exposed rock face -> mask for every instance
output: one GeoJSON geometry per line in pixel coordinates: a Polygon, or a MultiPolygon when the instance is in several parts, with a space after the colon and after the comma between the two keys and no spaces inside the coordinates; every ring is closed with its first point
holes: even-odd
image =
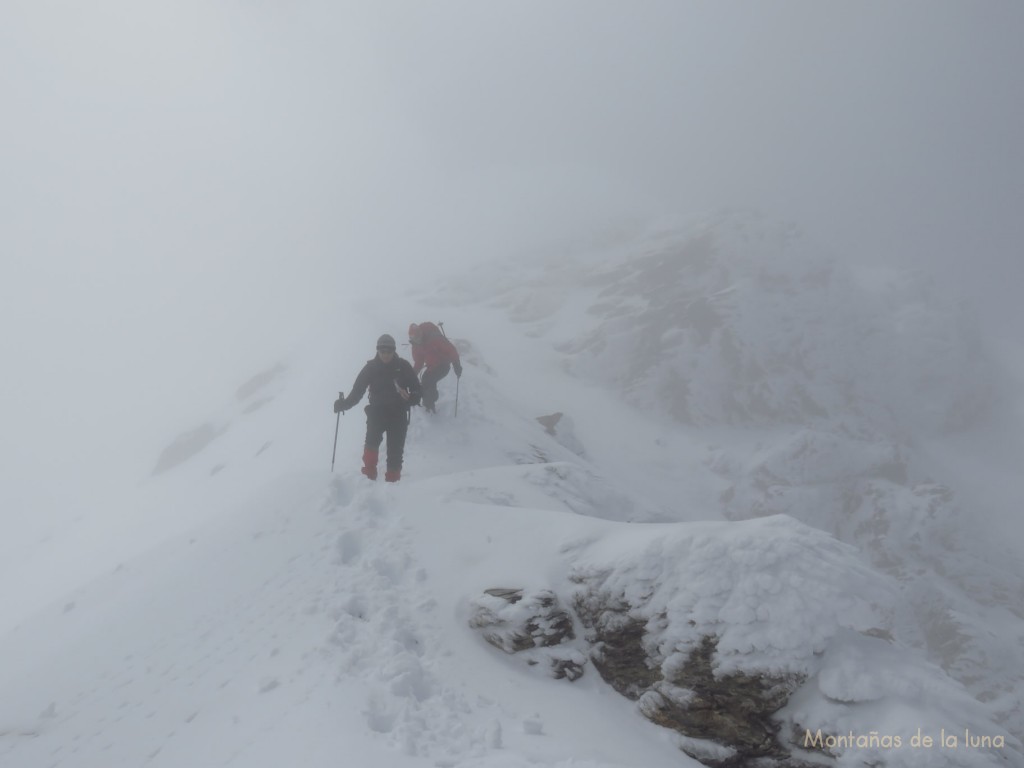
{"type": "Polygon", "coordinates": [[[675,731],[681,751],[713,768],[804,768],[830,763],[843,768],[920,766],[921,751],[909,747],[916,728],[937,733],[953,721],[975,733],[987,733],[1006,746],[977,751],[968,762],[957,762],[958,753],[927,755],[929,765],[972,766],[1017,765],[1024,756],[1019,741],[992,720],[993,707],[977,699],[921,655],[897,640],[892,630],[906,617],[894,614],[898,582],[866,568],[855,549],[788,517],[778,515],[751,521],[595,529],[594,535],[565,542],[560,550],[567,563],[557,590],[491,589],[473,601],[470,622],[494,646],[555,678],[578,679],[589,660],[609,686],[636,703],[637,711],[652,722],[675,731]]]}
{"type": "MultiPolygon", "coordinates": [[[[779,675],[715,674],[713,661],[718,639],[707,635],[682,666],[667,675],[660,659],[653,658],[645,642],[646,622],[629,615],[629,606],[623,601],[577,601],[575,607],[579,618],[589,630],[587,644],[592,662],[605,681],[624,696],[638,702],[639,712],[656,724],[670,728],[696,743],[711,742],[726,749],[686,751],[706,764],[723,767],[747,765],[758,759],[765,765],[778,765],[790,755],[777,738],[780,726],[771,716],[786,704],[791,693],[804,681],[801,675],[779,675]]],[[[523,589],[493,587],[475,602],[470,626],[481,631],[486,642],[509,654],[522,654],[530,667],[546,662],[550,675],[574,681],[583,675],[585,658],[571,643],[576,639],[573,617],[561,607],[554,593],[543,589],[525,598],[523,589]]]]}
{"type": "Polygon", "coordinates": [[[764,765],[774,765],[790,756],[777,737],[781,725],[772,716],[787,703],[790,694],[803,683],[803,675],[751,675],[740,673],[716,675],[713,661],[718,639],[707,634],[680,667],[667,669],[645,641],[647,622],[629,615],[629,606],[621,601],[611,600],[595,611],[595,600],[577,600],[575,607],[582,622],[590,631],[588,638],[592,643],[591,659],[604,680],[624,696],[637,701],[640,712],[652,722],[676,731],[689,739],[713,742],[726,748],[721,759],[684,748],[693,757],[707,764],[722,767],[748,765],[754,760],[762,760],[764,765]]]}
{"type": "MultiPolygon", "coordinates": [[[[584,611],[584,624],[594,631],[592,638],[594,645],[591,657],[602,678],[627,698],[637,700],[663,678],[660,671],[647,655],[642,643],[645,630],[645,622],[630,618],[623,613],[618,615],[615,620],[602,622],[600,617],[584,611]]],[[[581,606],[577,604],[578,611],[581,606]]]]}
{"type": "Polygon", "coordinates": [[[690,659],[673,679],[655,683],[640,701],[640,710],[651,721],[682,733],[729,746],[736,754],[718,765],[745,765],[747,761],[757,758],[787,758],[789,752],[778,742],[779,724],[772,716],[788,702],[789,695],[803,682],[799,676],[783,677],[736,674],[715,677],[712,658],[716,647],[715,638],[706,637],[700,649],[692,653],[690,659]]]}
{"type": "Polygon", "coordinates": [[[553,591],[492,590],[475,601],[471,623],[493,645],[534,665],[544,662],[555,676],[575,679],[588,658],[608,685],[636,703],[641,715],[680,734],[679,747],[708,766],[798,766],[791,754],[793,717],[779,714],[820,669],[820,658],[842,629],[858,634],[883,625],[884,603],[888,584],[856,561],[853,551],[825,535],[782,516],[757,521],[631,528],[626,548],[622,536],[572,541],[561,550],[569,562],[565,598],[572,611],[563,609],[553,591]]]}

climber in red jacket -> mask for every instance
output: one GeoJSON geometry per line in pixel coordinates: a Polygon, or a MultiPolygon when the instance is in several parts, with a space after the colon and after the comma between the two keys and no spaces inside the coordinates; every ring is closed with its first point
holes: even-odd
{"type": "Polygon", "coordinates": [[[432,321],[418,324],[414,323],[409,326],[409,341],[411,345],[414,371],[417,375],[423,370],[421,379],[422,391],[422,404],[429,413],[436,413],[436,402],[439,396],[437,383],[448,374],[449,370],[454,368],[456,377],[461,377],[463,371],[458,351],[437,326],[432,321]]]}

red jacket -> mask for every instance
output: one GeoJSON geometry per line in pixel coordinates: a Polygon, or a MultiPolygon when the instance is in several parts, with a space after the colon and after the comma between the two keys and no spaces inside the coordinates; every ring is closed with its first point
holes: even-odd
{"type": "Polygon", "coordinates": [[[408,328],[414,366],[414,372],[418,373],[424,367],[430,369],[448,363],[454,367],[457,374],[461,374],[461,363],[459,353],[453,344],[446,338],[435,324],[430,322],[426,322],[418,325],[414,323],[408,328]]]}

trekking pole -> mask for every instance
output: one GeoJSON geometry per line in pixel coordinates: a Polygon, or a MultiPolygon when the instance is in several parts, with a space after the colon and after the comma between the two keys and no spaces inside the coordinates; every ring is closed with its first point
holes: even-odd
{"type": "MultiPolygon", "coordinates": [[[[457,417],[458,409],[459,384],[460,380],[460,376],[457,375],[456,394],[454,412],[454,417],[457,417]]],[[[447,335],[444,330],[444,323],[439,320],[438,325],[444,338],[448,339],[447,335]]]]}
{"type": "MultiPolygon", "coordinates": [[[[332,453],[332,457],[331,472],[333,473],[335,463],[336,451],[338,432],[338,428],[340,424],[340,416],[344,412],[340,411],[337,415],[336,422],[336,428],[334,440],[334,449],[332,453]]],[[[339,399],[343,399],[343,392],[339,392],[339,399]]]]}

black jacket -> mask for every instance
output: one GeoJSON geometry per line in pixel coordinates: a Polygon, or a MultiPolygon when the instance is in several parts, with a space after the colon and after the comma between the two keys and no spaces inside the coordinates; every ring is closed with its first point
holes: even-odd
{"type": "Polygon", "coordinates": [[[376,409],[403,409],[419,403],[421,392],[419,380],[414,373],[410,363],[396,354],[389,363],[384,363],[378,356],[368,361],[358,375],[348,396],[343,399],[343,410],[348,410],[360,401],[369,388],[369,404],[376,409]],[[398,391],[398,386],[410,392],[410,398],[406,400],[402,399],[398,391]]]}

